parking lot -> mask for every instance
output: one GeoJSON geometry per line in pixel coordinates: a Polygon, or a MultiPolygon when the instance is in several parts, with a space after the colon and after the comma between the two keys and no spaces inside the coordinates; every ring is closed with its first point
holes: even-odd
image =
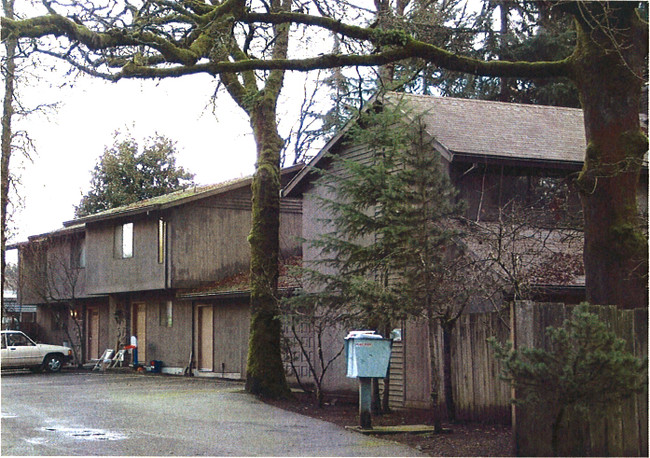
{"type": "Polygon", "coordinates": [[[274,408],[245,393],[242,383],[203,378],[140,374],[129,371],[100,373],[65,371],[59,374],[33,374],[27,371],[2,372],[2,436],[1,455],[152,455],[163,456],[184,455],[197,456],[411,456],[419,454],[416,450],[394,443],[350,432],[329,423],[274,408]]]}

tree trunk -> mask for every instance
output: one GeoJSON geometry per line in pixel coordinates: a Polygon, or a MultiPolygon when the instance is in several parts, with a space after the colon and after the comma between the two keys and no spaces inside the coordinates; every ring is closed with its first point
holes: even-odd
{"type": "Polygon", "coordinates": [[[452,366],[451,355],[451,339],[454,323],[442,322],[441,324],[443,335],[443,386],[447,417],[450,422],[454,422],[456,419],[455,403],[453,393],[452,373],[451,364],[452,366]]]}
{"type": "MultiPolygon", "coordinates": [[[[585,267],[587,300],[594,304],[610,304],[625,308],[648,307],[647,275],[648,244],[639,224],[636,199],[639,176],[643,158],[648,146],[647,138],[640,129],[639,107],[647,47],[639,28],[643,26],[636,17],[636,13],[627,6],[611,6],[607,22],[611,25],[607,34],[578,20],[578,43],[574,57],[573,78],[580,92],[584,116],[587,145],[584,167],[578,179],[585,222],[584,263],[585,267]]],[[[588,11],[597,18],[598,11],[588,11]]]]}
{"type": "MultiPolygon", "coordinates": [[[[18,42],[14,39],[7,39],[4,44],[6,52],[6,62],[3,73],[5,80],[2,121],[0,183],[1,190],[0,201],[1,234],[0,287],[0,319],[5,316],[4,293],[6,262],[6,245],[8,230],[8,219],[7,214],[9,201],[8,197],[10,181],[9,166],[12,150],[12,129],[11,124],[13,112],[15,61],[15,51],[18,42]]],[[[14,15],[13,0],[4,0],[3,5],[4,14],[6,18],[13,19],[14,15]]]]}
{"type": "Polygon", "coordinates": [[[429,371],[430,369],[431,382],[432,420],[434,427],[434,431],[438,432],[442,432],[443,430],[441,419],[440,396],[439,392],[438,369],[436,362],[435,341],[434,327],[436,326],[436,322],[431,315],[430,309],[427,311],[428,335],[429,363],[430,364],[429,371]]]}
{"type": "Polygon", "coordinates": [[[252,226],[249,238],[251,249],[251,319],[247,368],[246,390],[251,393],[270,398],[285,398],[291,395],[286,379],[281,354],[281,323],[277,299],[279,236],[280,186],[280,151],[284,143],[277,132],[275,121],[275,98],[267,95],[261,90],[255,107],[251,111],[251,123],[255,136],[257,147],[257,166],[252,185],[252,226]]]}

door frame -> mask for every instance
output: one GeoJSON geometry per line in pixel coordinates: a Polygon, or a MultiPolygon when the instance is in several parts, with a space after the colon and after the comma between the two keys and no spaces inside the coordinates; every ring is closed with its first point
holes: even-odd
{"type": "Polygon", "coordinates": [[[131,306],[131,335],[136,336],[137,338],[138,364],[141,364],[147,361],[146,357],[147,327],[147,302],[133,302],[131,306]],[[139,322],[139,315],[143,314],[142,322],[139,322]],[[145,329],[140,329],[142,327],[145,329]]]}
{"type": "Polygon", "coordinates": [[[214,372],[214,306],[211,304],[202,304],[198,306],[196,322],[197,337],[196,344],[197,350],[196,367],[197,371],[204,372],[214,372]],[[203,326],[207,324],[207,329],[203,326]]]}
{"type": "Polygon", "coordinates": [[[88,307],[86,311],[86,326],[87,331],[86,336],[86,345],[87,361],[100,358],[101,353],[100,342],[99,336],[101,327],[101,317],[99,307],[93,307],[88,307]],[[94,314],[97,318],[96,327],[91,326],[93,323],[92,318],[94,314]],[[93,355],[93,346],[91,342],[91,339],[96,342],[96,350],[93,355]]]}

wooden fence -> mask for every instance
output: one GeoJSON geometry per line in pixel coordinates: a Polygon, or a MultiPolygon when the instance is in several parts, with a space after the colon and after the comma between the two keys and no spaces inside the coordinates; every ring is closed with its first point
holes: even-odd
{"type": "MultiPolygon", "coordinates": [[[[615,406],[610,406],[604,411],[591,411],[585,416],[567,418],[560,433],[558,452],[560,456],[648,456],[648,395],[647,391],[615,406]]],[[[566,306],[562,304],[540,304],[529,302],[520,302],[515,309],[514,334],[516,347],[527,347],[548,348],[548,342],[545,331],[548,326],[558,326],[571,316],[575,306],[566,306]]],[[[521,456],[548,456],[552,455],[550,426],[553,416],[557,411],[556,406],[546,405],[542,407],[516,406],[513,427],[517,454],[521,456]]],[[[611,326],[612,331],[627,341],[627,349],[639,357],[648,357],[648,309],[626,310],[618,310],[614,307],[593,307],[592,311],[611,326]]]]}
{"type": "MultiPolygon", "coordinates": [[[[452,379],[457,419],[462,420],[509,424],[511,420],[511,390],[507,383],[499,379],[500,367],[486,341],[490,337],[495,336],[501,343],[510,339],[509,314],[492,312],[462,315],[453,331],[451,340],[452,354],[452,379]]],[[[433,326],[431,331],[433,343],[432,350],[434,356],[438,361],[442,361],[442,346],[443,342],[442,331],[438,326],[433,326]]],[[[442,387],[442,367],[439,363],[438,384],[442,387]]],[[[440,400],[444,402],[442,395],[440,400]]]]}
{"type": "MultiPolygon", "coordinates": [[[[551,456],[551,425],[553,406],[538,408],[519,406],[513,409],[511,401],[514,395],[509,385],[499,378],[500,367],[485,339],[493,336],[502,342],[513,341],[517,347],[532,347],[543,348],[548,347],[547,326],[559,326],[571,315],[575,306],[550,303],[536,303],[523,301],[516,304],[509,312],[468,314],[460,318],[453,332],[452,343],[452,369],[457,419],[486,422],[513,423],[516,453],[525,456],[551,456]]],[[[648,456],[648,400],[647,392],[617,406],[610,407],[604,413],[590,412],[588,422],[568,417],[561,439],[560,455],[635,456],[648,456]]],[[[602,319],[608,323],[618,336],[626,340],[628,350],[640,357],[648,357],[648,310],[618,310],[614,307],[593,307],[602,319]]],[[[432,356],[442,361],[442,330],[434,325],[430,331],[432,356]]],[[[437,374],[439,386],[442,387],[442,370],[437,374]]]]}

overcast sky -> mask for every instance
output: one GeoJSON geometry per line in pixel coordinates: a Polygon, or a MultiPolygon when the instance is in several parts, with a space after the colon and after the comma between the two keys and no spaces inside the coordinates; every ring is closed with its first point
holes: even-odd
{"type": "MultiPolygon", "coordinates": [[[[105,147],[113,144],[113,133],[117,130],[130,131],[138,141],[159,132],[177,142],[179,165],[196,174],[195,180],[199,184],[210,184],[253,174],[255,161],[255,145],[247,117],[225,92],[220,95],[214,113],[210,100],[218,82],[206,74],[156,82],[125,81],[110,83],[86,77],[75,82],[73,87],[61,88],[44,83],[36,86],[22,88],[23,99],[30,105],[44,101],[60,101],[60,108],[49,116],[31,116],[19,123],[19,127],[26,129],[35,143],[36,153],[30,162],[15,156],[11,168],[20,178],[19,192],[23,203],[14,216],[15,233],[9,242],[25,241],[28,236],[47,232],[61,227],[63,222],[74,218],[74,207],[89,188],[91,171],[105,147]]],[[[291,104],[285,96],[279,110],[285,129],[289,128],[297,114],[303,91],[299,89],[291,104]]],[[[302,87],[305,75],[295,74],[286,86],[290,88],[302,87]]],[[[16,262],[11,252],[8,261],[16,262]]]]}

